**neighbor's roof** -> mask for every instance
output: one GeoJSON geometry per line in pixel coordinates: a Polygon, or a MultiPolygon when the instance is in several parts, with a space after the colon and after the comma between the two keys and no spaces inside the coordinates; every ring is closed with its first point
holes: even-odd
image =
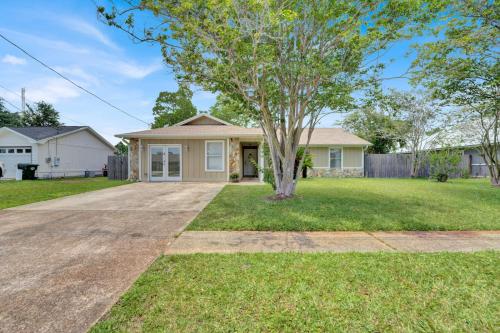
{"type": "Polygon", "coordinates": [[[61,126],[57,127],[6,127],[0,128],[0,130],[5,129],[9,131],[15,132],[35,141],[40,144],[45,142],[53,138],[68,135],[72,133],[81,131],[86,130],[93,134],[97,138],[113,150],[116,148],[113,145],[98,133],[89,126],[61,126]]]}
{"type": "Polygon", "coordinates": [[[7,127],[10,129],[21,134],[37,141],[45,139],[67,133],[75,131],[82,128],[84,128],[87,126],[61,126],[59,127],[7,127]]]}

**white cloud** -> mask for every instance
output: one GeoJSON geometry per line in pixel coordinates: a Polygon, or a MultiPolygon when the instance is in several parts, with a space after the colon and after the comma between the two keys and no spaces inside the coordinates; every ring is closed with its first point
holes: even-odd
{"type": "Polygon", "coordinates": [[[77,66],[67,67],[58,66],[54,67],[54,69],[63,74],[67,74],[67,76],[71,79],[75,80],[75,78],[81,79],[78,83],[85,86],[92,85],[99,85],[100,83],[99,79],[96,77],[88,73],[83,69],[81,67],[77,66]]]}
{"type": "MultiPolygon", "coordinates": [[[[76,46],[63,40],[51,39],[45,37],[41,37],[37,35],[31,33],[29,34],[17,31],[6,29],[0,28],[0,31],[16,36],[23,39],[24,44],[28,45],[34,43],[43,48],[48,48],[60,51],[81,54],[87,54],[92,53],[92,50],[82,47],[76,46]]],[[[30,50],[34,47],[30,45],[30,50]]]]}
{"type": "Polygon", "coordinates": [[[43,100],[49,103],[55,103],[63,99],[70,99],[79,97],[81,95],[80,90],[65,80],[60,78],[47,78],[38,80],[31,85],[26,88],[26,97],[31,101],[39,101],[43,100]]]}
{"type": "Polygon", "coordinates": [[[61,21],[67,28],[80,33],[88,36],[100,42],[105,45],[114,49],[119,49],[119,47],[114,43],[104,34],[98,29],[94,26],[87,22],[74,17],[66,17],[61,21]]]}
{"type": "Polygon", "coordinates": [[[26,59],[18,57],[8,54],[7,54],[0,60],[4,63],[10,64],[13,65],[22,65],[26,64],[26,59]]]}
{"type": "Polygon", "coordinates": [[[111,69],[117,73],[130,78],[137,79],[141,79],[163,68],[161,61],[148,65],[144,66],[135,64],[130,62],[122,61],[117,61],[112,65],[111,69]]]}

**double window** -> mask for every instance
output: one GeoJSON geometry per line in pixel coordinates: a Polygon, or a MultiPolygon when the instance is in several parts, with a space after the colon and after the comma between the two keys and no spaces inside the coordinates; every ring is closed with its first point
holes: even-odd
{"type": "Polygon", "coordinates": [[[224,141],[219,140],[217,141],[205,141],[205,171],[218,172],[224,172],[224,141]]]}
{"type": "Polygon", "coordinates": [[[341,169],[342,169],[342,149],[340,148],[330,148],[329,152],[330,168],[341,169]]]}

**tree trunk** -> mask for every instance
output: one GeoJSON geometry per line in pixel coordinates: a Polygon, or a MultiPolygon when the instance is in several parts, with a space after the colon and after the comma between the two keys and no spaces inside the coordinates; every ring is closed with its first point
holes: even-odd
{"type": "Polygon", "coordinates": [[[296,180],[294,178],[294,170],[296,154],[289,154],[289,156],[285,156],[285,161],[282,162],[282,168],[281,172],[277,174],[275,167],[276,193],[276,198],[288,198],[292,197],[295,191],[296,180]]]}

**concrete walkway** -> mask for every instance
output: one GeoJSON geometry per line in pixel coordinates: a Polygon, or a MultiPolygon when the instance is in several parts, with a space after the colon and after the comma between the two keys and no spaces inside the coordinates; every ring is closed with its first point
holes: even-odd
{"type": "Polygon", "coordinates": [[[241,232],[209,231],[189,231],[181,234],[166,250],[166,254],[215,253],[260,252],[365,252],[388,251],[417,252],[435,252],[442,251],[465,252],[485,250],[500,250],[500,231],[462,231],[440,232],[257,232],[245,231],[241,232]]]}

